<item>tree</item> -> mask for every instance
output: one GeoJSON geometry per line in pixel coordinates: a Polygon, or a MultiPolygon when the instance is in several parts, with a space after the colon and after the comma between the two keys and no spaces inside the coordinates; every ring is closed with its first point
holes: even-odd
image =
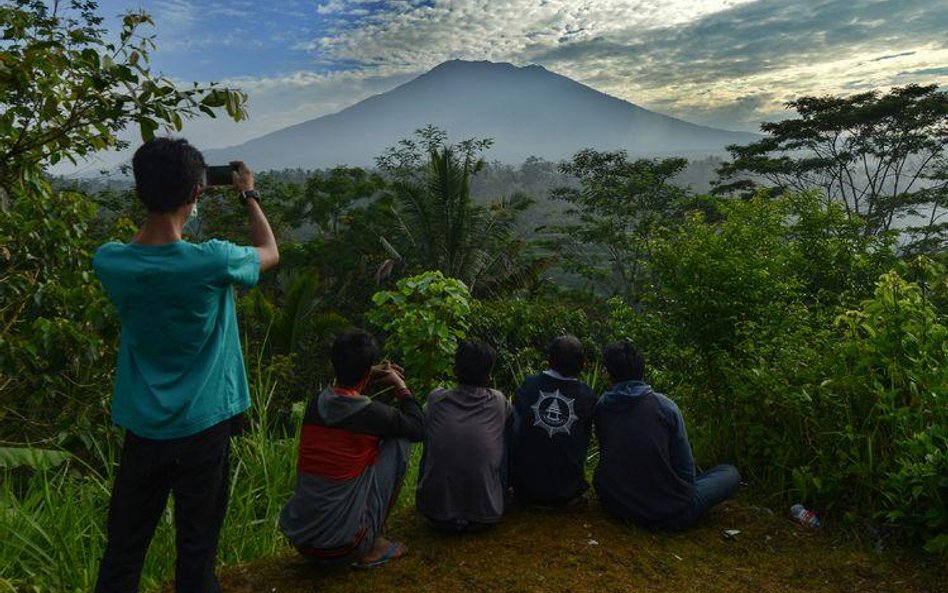
{"type": "Polygon", "coordinates": [[[41,1],[15,0],[0,5],[0,197],[4,203],[0,210],[0,393],[0,418],[7,416],[11,421],[3,423],[4,440],[49,438],[58,442],[78,436],[86,447],[95,446],[89,435],[108,426],[99,417],[105,413],[112,368],[107,359],[115,355],[117,323],[90,265],[95,246],[105,238],[127,238],[133,232],[123,214],[97,219],[99,204],[75,191],[54,191],[45,175],[45,166],[63,159],[74,161],[97,150],[122,146],[117,133],[136,122],[144,139],[150,138],[161,124],[180,130],[183,118],[214,114],[221,107],[237,121],[245,117],[243,93],[199,84],[180,91],[169,79],[151,74],[147,59],[154,40],[139,35],[140,26],[152,23],[147,13],[126,14],[117,44],[107,42],[93,3],[74,1],[65,9],[56,1],[49,7],[41,1]]]}
{"type": "Polygon", "coordinates": [[[756,186],[769,185],[779,191],[821,189],[827,200],[841,203],[849,216],[866,219],[865,233],[876,235],[901,226],[910,240],[909,249],[927,251],[942,250],[948,237],[948,222],[943,221],[948,203],[948,93],[935,85],[896,87],[886,94],[874,91],[848,96],[803,97],[786,103],[799,117],[761,124],[761,128],[768,136],[749,145],[728,147],[732,159],[719,169],[718,192],[753,191],[756,186]]]}
{"type": "Polygon", "coordinates": [[[308,223],[314,225],[320,235],[332,237],[339,234],[351,221],[350,213],[360,202],[364,204],[374,198],[385,187],[385,181],[378,173],[370,173],[361,168],[340,166],[334,168],[323,174],[314,174],[307,179],[302,192],[284,207],[284,218],[294,226],[298,227],[308,223]]]}
{"type": "Polygon", "coordinates": [[[108,42],[94,1],[72,0],[66,8],[56,0],[49,6],[41,0],[15,0],[0,5],[2,40],[0,47],[0,188],[9,192],[17,185],[40,179],[43,166],[65,159],[73,162],[95,151],[126,146],[117,134],[130,125],[137,125],[144,140],[151,139],[162,125],[172,130],[181,131],[184,119],[204,115],[215,118],[217,108],[222,108],[236,121],[246,118],[246,95],[240,91],[195,83],[187,88],[178,88],[169,78],[150,72],[149,53],[156,48],[153,37],[141,35],[142,26],[154,24],[150,16],[142,11],[125,14],[117,42],[108,42]]]}
{"type": "Polygon", "coordinates": [[[576,154],[571,161],[560,166],[561,171],[578,179],[579,187],[557,187],[550,193],[553,199],[564,201],[571,205],[566,215],[573,217],[570,222],[549,227],[550,235],[546,242],[562,257],[565,269],[577,273],[611,294],[621,296],[629,303],[638,302],[647,279],[645,265],[649,255],[648,242],[656,228],[677,211],[688,192],[670,182],[688,165],[686,160],[677,158],[656,160],[642,159],[630,161],[624,151],[604,152],[588,149],[576,154]]]}
{"type": "Polygon", "coordinates": [[[516,219],[532,202],[526,195],[516,194],[496,199],[487,207],[475,204],[471,196],[471,179],[485,165],[479,154],[493,143],[488,139],[467,139],[454,146],[447,144],[446,132],[432,126],[416,131],[417,140],[405,139],[377,159],[377,165],[391,179],[386,193],[393,201],[393,209],[397,222],[397,231],[385,242],[395,259],[416,270],[436,270],[466,283],[474,294],[487,292],[522,278],[535,268],[535,261],[521,257],[527,244],[513,233],[516,219]]]}

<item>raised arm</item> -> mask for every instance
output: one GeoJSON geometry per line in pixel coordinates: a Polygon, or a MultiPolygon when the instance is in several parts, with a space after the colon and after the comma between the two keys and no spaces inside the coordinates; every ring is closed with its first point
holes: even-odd
{"type": "MultiPolygon", "coordinates": [[[[249,215],[251,244],[257,249],[260,261],[260,272],[265,271],[275,266],[279,261],[279,249],[274,235],[267,219],[257,199],[251,198],[245,199],[245,206],[249,215]]],[[[230,164],[237,166],[234,172],[234,188],[239,192],[248,192],[255,189],[253,172],[242,161],[236,161],[230,164]]]]}

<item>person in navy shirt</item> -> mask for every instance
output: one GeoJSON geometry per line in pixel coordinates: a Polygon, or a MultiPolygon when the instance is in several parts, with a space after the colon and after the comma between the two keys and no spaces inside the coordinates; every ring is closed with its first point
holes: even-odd
{"type": "Polygon", "coordinates": [[[585,476],[585,463],[593,427],[593,412],[597,399],[596,392],[577,378],[586,361],[581,342],[575,336],[565,335],[554,339],[547,351],[549,368],[541,373],[526,378],[517,390],[514,399],[515,425],[510,468],[511,481],[519,501],[536,506],[563,508],[574,508],[583,504],[588,486],[585,476]]]}
{"type": "Polygon", "coordinates": [[[612,386],[603,395],[596,407],[594,420],[600,447],[600,459],[594,475],[594,486],[603,509],[615,517],[648,528],[679,530],[688,527],[712,507],[733,496],[739,487],[741,477],[732,465],[719,465],[696,477],[695,465],[682,415],[676,404],[666,396],[655,391],[644,380],[644,355],[630,341],[619,341],[604,348],[603,358],[612,386]]]}

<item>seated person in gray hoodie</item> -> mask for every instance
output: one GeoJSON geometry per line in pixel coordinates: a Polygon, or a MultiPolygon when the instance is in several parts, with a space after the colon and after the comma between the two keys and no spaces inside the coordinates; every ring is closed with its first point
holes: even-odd
{"type": "Polygon", "coordinates": [[[378,566],[406,553],[405,545],[387,540],[382,534],[389,512],[396,501],[407,467],[412,442],[422,441],[424,431],[422,409],[412,396],[398,367],[388,364],[372,366],[381,355],[374,338],[364,331],[354,330],[339,335],[333,343],[331,355],[336,381],[309,401],[301,427],[296,485],[292,496],[282,510],[279,521],[280,528],[300,553],[321,564],[352,564],[357,568],[378,566]],[[366,396],[370,386],[382,388],[393,396],[393,405],[366,396]]]}
{"type": "Polygon", "coordinates": [[[475,531],[491,527],[501,520],[505,505],[507,448],[512,420],[512,407],[502,393],[489,388],[496,353],[489,345],[478,341],[463,341],[458,345],[455,361],[455,372],[458,384],[454,389],[437,389],[429,396],[425,409],[425,431],[424,448],[416,494],[416,506],[436,529],[452,532],[475,531]]]}
{"type": "Polygon", "coordinates": [[[644,380],[644,356],[634,345],[627,341],[620,341],[606,347],[602,354],[612,387],[603,393],[594,413],[594,423],[600,446],[600,459],[594,475],[594,486],[603,509],[618,519],[632,522],[646,528],[677,530],[686,528],[712,507],[734,495],[740,484],[740,475],[732,465],[719,465],[700,475],[695,476],[695,466],[682,415],[676,404],[665,395],[655,392],[644,380]]]}

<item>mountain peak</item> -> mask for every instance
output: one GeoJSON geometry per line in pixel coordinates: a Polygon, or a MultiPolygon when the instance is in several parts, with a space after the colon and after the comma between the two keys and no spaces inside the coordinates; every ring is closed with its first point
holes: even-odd
{"type": "Polygon", "coordinates": [[[753,134],[725,131],[696,125],[650,111],[601,92],[535,64],[519,66],[510,63],[453,59],[442,63],[422,75],[387,92],[370,97],[339,112],[279,130],[235,148],[209,152],[212,160],[251,159],[258,168],[322,168],[336,165],[367,166],[387,148],[429,124],[446,129],[452,142],[473,137],[495,140],[487,158],[518,164],[531,155],[553,160],[566,159],[585,147],[606,150],[624,149],[634,156],[701,154],[723,151],[725,145],[750,143],[758,138],[753,134]]]}
{"type": "Polygon", "coordinates": [[[459,59],[453,59],[442,62],[427,72],[430,73],[438,71],[453,70],[488,70],[492,69],[499,70],[505,70],[518,69],[513,64],[506,62],[493,62],[486,60],[475,61],[459,59]]]}

